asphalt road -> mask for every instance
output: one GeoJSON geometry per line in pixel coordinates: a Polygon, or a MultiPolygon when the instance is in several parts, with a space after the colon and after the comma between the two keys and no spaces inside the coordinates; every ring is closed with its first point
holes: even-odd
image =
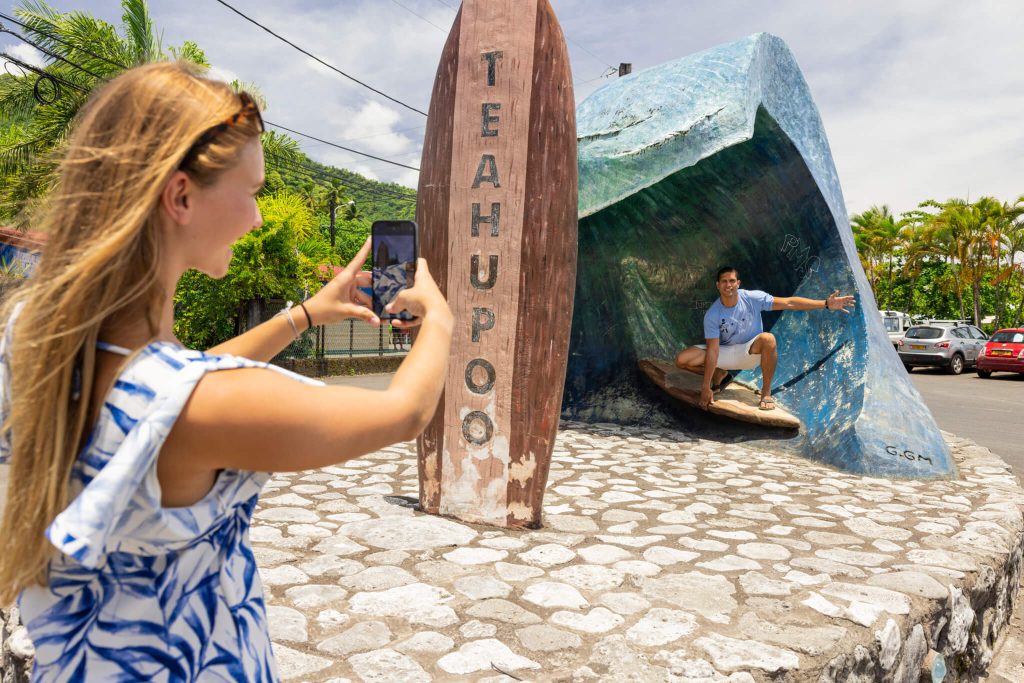
{"type": "Polygon", "coordinates": [[[972,440],[988,448],[1009,463],[1018,477],[1024,482],[1024,374],[996,373],[989,379],[980,379],[973,370],[967,370],[960,376],[949,375],[938,369],[917,368],[910,375],[941,429],[972,440]]]}
{"type": "MultiPolygon", "coordinates": [[[[971,369],[958,376],[949,375],[938,369],[917,368],[911,374],[911,379],[923,397],[941,429],[971,439],[988,448],[1010,464],[1019,478],[1024,482],[1024,375],[1001,373],[994,374],[990,379],[980,379],[971,369]]],[[[327,382],[377,389],[386,389],[392,375],[382,374],[351,377],[326,378],[327,382]]]]}

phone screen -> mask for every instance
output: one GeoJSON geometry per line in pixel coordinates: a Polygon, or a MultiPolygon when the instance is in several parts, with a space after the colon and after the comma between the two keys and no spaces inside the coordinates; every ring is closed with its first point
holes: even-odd
{"type": "Polygon", "coordinates": [[[396,315],[387,313],[383,310],[398,294],[401,290],[413,284],[417,254],[416,233],[415,223],[408,221],[377,221],[372,226],[372,258],[373,306],[375,314],[382,319],[412,320],[414,316],[404,310],[396,315]]]}

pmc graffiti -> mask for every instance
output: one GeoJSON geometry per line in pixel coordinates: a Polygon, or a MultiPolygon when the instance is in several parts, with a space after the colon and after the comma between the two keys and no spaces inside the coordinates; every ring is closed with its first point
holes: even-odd
{"type": "Polygon", "coordinates": [[[802,276],[812,272],[818,272],[820,265],[820,258],[811,254],[811,245],[804,242],[800,237],[790,234],[786,234],[780,251],[782,252],[793,265],[798,274],[802,276]]]}

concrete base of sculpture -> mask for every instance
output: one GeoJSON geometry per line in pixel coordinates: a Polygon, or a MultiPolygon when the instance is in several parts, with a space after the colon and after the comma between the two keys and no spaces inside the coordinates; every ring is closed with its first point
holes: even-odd
{"type": "MultiPolygon", "coordinates": [[[[882,476],[933,478],[955,477],[956,468],[928,410],[907,377],[885,333],[870,289],[859,264],[840,187],[822,125],[806,84],[787,46],[777,37],[761,34],[617,80],[594,93],[578,107],[580,214],[577,290],[563,414],[566,418],[639,424],[672,421],[678,408],[638,370],[638,359],[653,357],[671,360],[680,349],[703,341],[702,315],[717,296],[714,273],[725,263],[737,267],[743,286],[779,295],[823,299],[835,289],[856,294],[857,308],[849,315],[819,311],[764,314],[766,327],[780,340],[780,359],[772,393],[804,426],[799,436],[779,443],[795,452],[852,472],[882,476]]],[[[760,370],[742,372],[740,381],[760,385],[760,370]]]]}

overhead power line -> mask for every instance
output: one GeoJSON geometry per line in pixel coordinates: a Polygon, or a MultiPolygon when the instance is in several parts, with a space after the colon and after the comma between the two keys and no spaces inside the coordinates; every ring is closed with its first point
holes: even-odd
{"type": "MultiPolygon", "coordinates": [[[[105,62],[113,66],[125,69],[130,68],[106,57],[96,54],[82,47],[69,42],[49,33],[45,39],[59,43],[94,58],[105,62]]],[[[35,30],[33,27],[15,18],[0,12],[0,17],[16,24],[27,30],[35,30]]],[[[31,42],[20,36],[18,37],[26,42],[31,42]]],[[[51,26],[55,26],[52,22],[48,22],[51,26]]]]}
{"type": "Polygon", "coordinates": [[[426,112],[416,108],[371,86],[363,81],[352,76],[313,54],[277,33],[266,26],[248,16],[223,0],[214,0],[251,23],[319,63],[346,78],[411,111],[427,116],[426,112]]]}
{"type": "MultiPolygon", "coordinates": [[[[320,167],[325,165],[310,159],[306,162],[271,151],[267,151],[267,156],[272,159],[276,164],[312,172],[324,177],[340,181],[352,188],[362,191],[385,195],[402,199],[410,199],[413,195],[381,186],[380,184],[374,185],[372,181],[346,177],[320,167]]],[[[407,192],[414,193],[411,189],[407,192]]]]}
{"type": "Polygon", "coordinates": [[[322,179],[336,180],[344,184],[347,188],[367,194],[401,200],[415,201],[415,194],[408,194],[384,188],[374,186],[324,170],[298,160],[288,158],[269,151],[268,155],[275,164],[288,171],[299,172],[322,179]]]}
{"type": "Polygon", "coordinates": [[[318,181],[337,180],[349,189],[362,194],[395,201],[413,204],[417,201],[415,195],[401,193],[384,188],[375,187],[359,183],[349,178],[307,165],[299,161],[288,159],[272,152],[268,152],[267,156],[274,165],[286,171],[305,176],[309,179],[318,181]]]}
{"type": "Polygon", "coordinates": [[[381,136],[390,135],[417,130],[423,130],[426,126],[413,126],[411,127],[366,134],[358,137],[343,139],[339,142],[350,142],[363,140],[381,136]]]}
{"type": "Polygon", "coordinates": [[[0,52],[0,58],[14,64],[24,71],[28,71],[36,74],[39,78],[36,85],[36,98],[40,99],[40,94],[38,89],[39,81],[52,81],[52,83],[60,84],[79,91],[84,94],[88,94],[89,90],[50,72],[45,71],[12,56],[5,52],[0,52]]]}
{"type": "Polygon", "coordinates": [[[446,34],[448,33],[448,29],[446,29],[434,23],[425,17],[419,14],[407,6],[403,4],[397,0],[392,0],[393,3],[406,10],[430,25],[446,34]]]}
{"type": "Polygon", "coordinates": [[[6,33],[13,36],[18,39],[30,44],[36,49],[55,60],[65,63],[96,78],[103,79],[104,77],[80,65],[71,62],[62,56],[50,51],[36,43],[30,43],[30,41],[16,32],[6,28],[1,22],[0,24],[0,33],[6,33]]]}
{"type": "Polygon", "coordinates": [[[268,125],[324,144],[359,155],[400,167],[419,172],[419,168],[411,166],[363,152],[301,132],[292,129],[265,119],[264,122],[268,125]]]}
{"type": "MultiPolygon", "coordinates": [[[[361,182],[308,167],[303,167],[299,161],[291,162],[307,173],[313,171],[317,174],[339,180],[363,193],[404,201],[415,202],[415,196],[403,195],[391,190],[373,186],[367,182],[361,182]]],[[[86,94],[90,91],[77,84],[35,67],[4,52],[0,52],[0,57],[8,60],[24,70],[32,72],[56,84],[62,84],[86,94]]],[[[93,72],[71,60],[53,53],[26,37],[5,29],[0,24],[0,32],[6,33],[54,58],[66,63],[69,67],[93,77],[100,81],[105,82],[110,80],[93,72]]],[[[358,151],[351,148],[267,121],[263,121],[268,125],[327,144],[338,147],[348,152],[416,171],[417,168],[358,151]]],[[[95,55],[96,58],[102,59],[121,69],[129,69],[118,62],[95,55]]],[[[0,15],[30,30],[32,28],[0,13],[0,15]]],[[[276,158],[280,164],[282,160],[278,155],[268,154],[276,158]]],[[[56,41],[75,48],[65,41],[56,41]]]]}
{"type": "MultiPolygon", "coordinates": [[[[283,130],[359,155],[418,172],[419,169],[402,163],[367,153],[313,136],[272,122],[268,120],[263,121],[268,125],[283,130]]],[[[0,32],[8,33],[41,52],[99,80],[106,82],[108,78],[92,71],[83,66],[47,50],[36,42],[5,28],[0,23],[0,32]]],[[[88,94],[88,90],[48,72],[37,69],[4,53],[3,57],[23,68],[38,73],[41,77],[49,79],[88,94]]],[[[107,59],[112,64],[125,69],[130,68],[107,59]]]]}

